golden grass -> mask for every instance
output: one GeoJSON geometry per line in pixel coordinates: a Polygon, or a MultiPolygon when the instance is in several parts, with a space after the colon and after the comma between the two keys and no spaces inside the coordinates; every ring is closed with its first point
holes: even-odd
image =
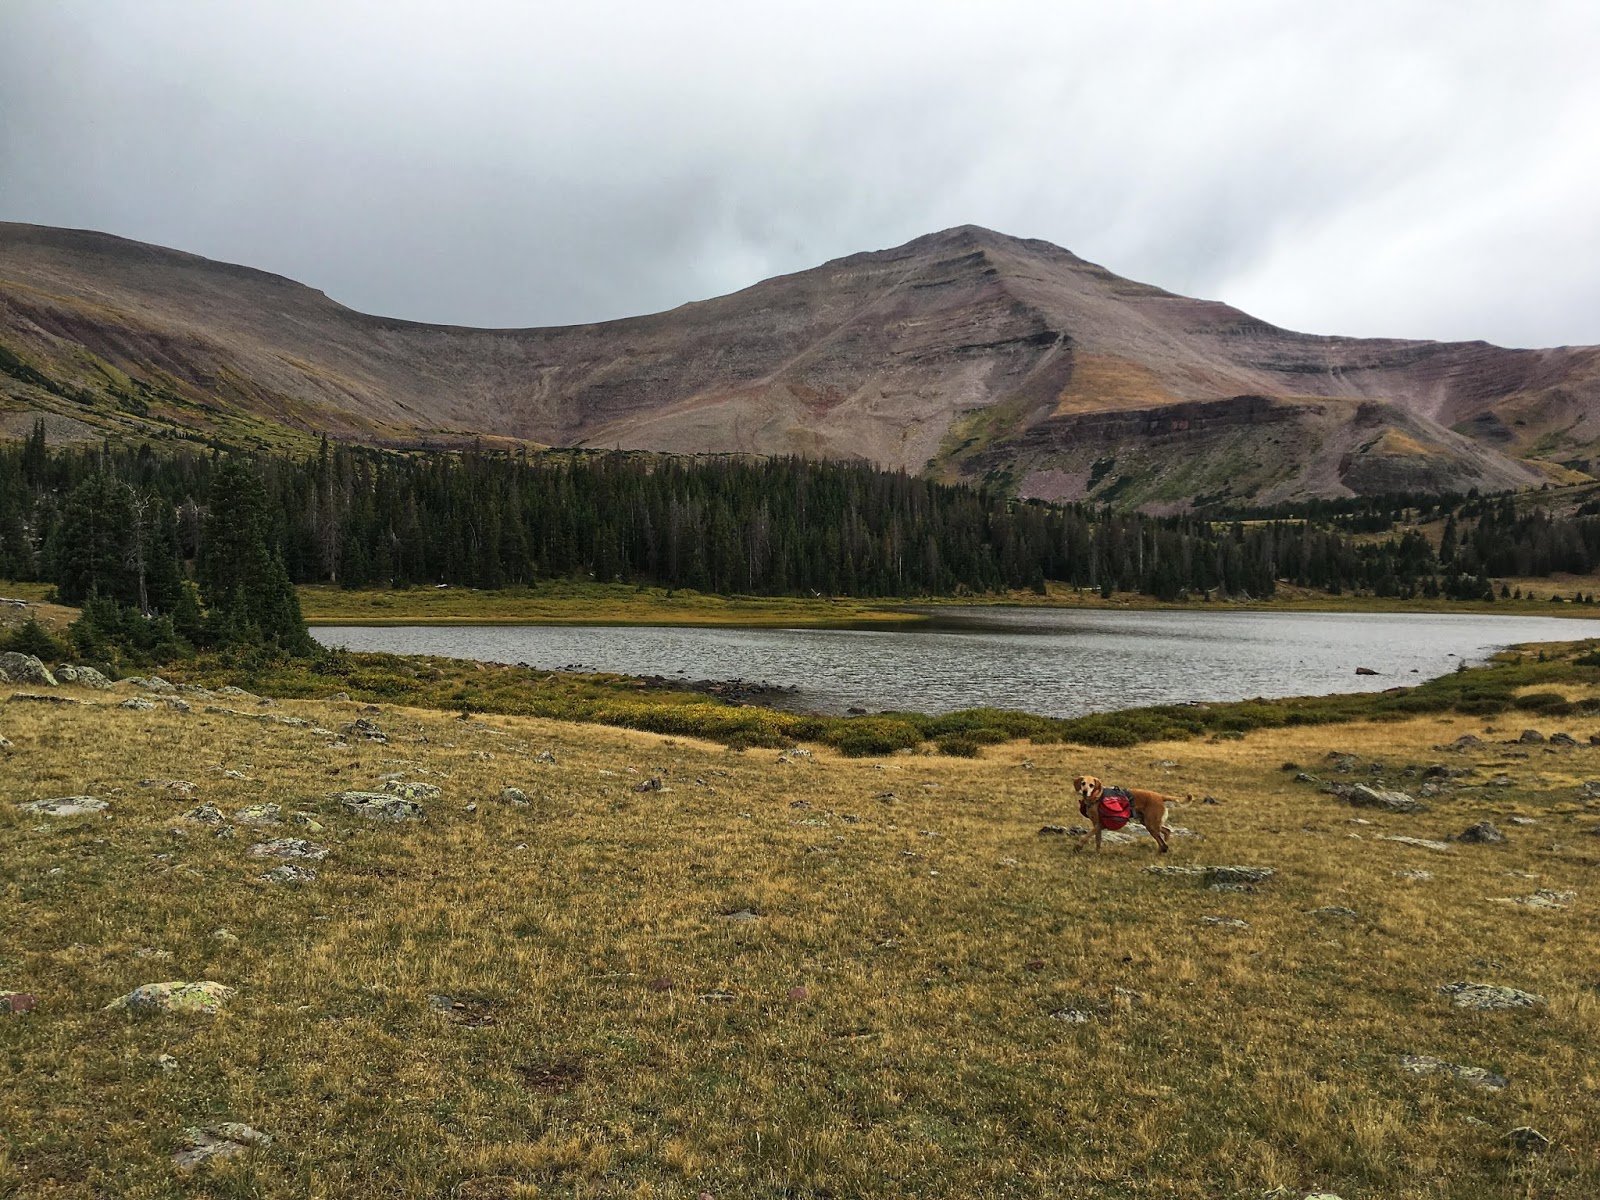
{"type": "Polygon", "coordinates": [[[1079,354],[1074,358],[1072,375],[1068,385],[1058,396],[1053,416],[1090,412],[1146,409],[1181,403],[1184,398],[1173,393],[1164,381],[1148,368],[1128,360],[1109,355],[1079,354]]]}
{"type": "Polygon", "coordinates": [[[469,588],[345,589],[329,586],[302,586],[297,589],[306,620],[313,624],[623,624],[796,627],[848,626],[853,624],[914,623],[924,618],[895,608],[897,601],[779,597],[720,596],[680,589],[557,581],[534,586],[485,591],[469,588]]]}
{"type": "MultiPolygon", "coordinates": [[[[1576,799],[1576,782],[1600,774],[1600,748],[1518,758],[1491,744],[1478,757],[1517,780],[1408,819],[1348,808],[1278,769],[1343,749],[1398,765],[1451,759],[1429,748],[1465,732],[1510,738],[1529,717],[1490,734],[1468,717],[1274,731],[1235,740],[1104,750],[1003,745],[976,762],[907,754],[873,761],[746,752],[598,727],[392,709],[374,716],[392,741],[332,747],[327,736],[246,716],[121,710],[102,694],[74,691],[84,706],[0,705],[0,730],[16,744],[0,769],[0,988],[36,993],[37,1011],[0,1018],[0,1197],[676,1196],[892,1196],[1253,1197],[1276,1185],[1397,1198],[1586,1197],[1600,1192],[1600,1104],[1596,814],[1576,799]],[[1172,823],[1196,830],[1163,863],[1248,863],[1279,869],[1257,894],[1220,894],[1141,872],[1158,859],[1148,842],[1083,854],[1038,826],[1077,821],[1066,785],[1084,770],[1121,782],[1223,796],[1225,804],[1176,809],[1172,823]],[[313,884],[262,884],[247,827],[223,841],[179,815],[204,800],[226,811],[263,800],[317,813],[330,854],[313,884]],[[374,827],[342,814],[326,795],[398,771],[445,789],[420,826],[374,827]],[[131,1017],[100,1008],[146,981],[204,978],[240,989],[217,1018],[131,1017]],[[180,1182],[169,1160],[184,1126],[238,1119],[275,1136],[273,1146],[180,1182]],[[1455,1011],[1435,989],[1452,979],[1486,979],[1546,995],[1549,1007],[1529,1014],[1455,1011]],[[1442,855],[1375,840],[1377,832],[1438,836],[1515,813],[1538,818],[1503,846],[1459,846],[1442,855]],[[1396,1057],[1423,1053],[1508,1074],[1504,1093],[1402,1074],[1396,1057]],[[13,803],[74,792],[111,800],[109,816],[50,822],[19,813],[13,803]],[[1571,910],[1542,912],[1486,902],[1539,887],[1580,891],[1571,910]],[[470,1029],[432,1011],[431,993],[465,998],[494,1023],[470,1029]],[[1530,1123],[1556,1143],[1546,1155],[1515,1156],[1500,1135],[1530,1123]],[[191,800],[137,785],[145,778],[192,780],[191,800]],[[1356,909],[1355,921],[1307,915],[1323,904],[1356,909]],[[1247,919],[1244,930],[1201,925],[1205,914],[1247,919]],[[505,784],[528,792],[526,809],[496,799],[505,784]],[[1050,1017],[1068,1007],[1092,1014],[1081,1026],[1050,1017]],[[1427,883],[1395,876],[1412,866],[1435,872],[1427,883]],[[651,776],[668,790],[634,793],[651,776]]],[[[296,714],[334,730],[358,715],[350,703],[234,701],[250,713],[296,714]]]]}

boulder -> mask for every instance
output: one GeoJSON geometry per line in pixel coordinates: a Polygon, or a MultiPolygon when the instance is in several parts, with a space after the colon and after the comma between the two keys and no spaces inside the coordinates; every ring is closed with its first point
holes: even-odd
{"type": "Polygon", "coordinates": [[[1548,737],[1549,744],[1561,746],[1570,747],[1578,745],[1577,739],[1568,733],[1562,732],[1558,732],[1548,737]]]}
{"type": "Polygon", "coordinates": [[[237,989],[212,981],[174,981],[142,985],[131,992],[112,1001],[105,1010],[123,1010],[139,1012],[160,1011],[205,1014],[215,1014],[235,993],[237,989]]]}
{"type": "Polygon", "coordinates": [[[18,805],[19,810],[37,815],[52,817],[71,817],[102,812],[109,807],[108,802],[93,797],[80,795],[38,800],[18,805]]]}
{"type": "Polygon", "coordinates": [[[131,676],[123,681],[139,689],[162,693],[175,693],[177,689],[174,685],[158,676],[147,677],[131,676]]]}
{"type": "Polygon", "coordinates": [[[358,719],[340,728],[340,733],[347,737],[358,737],[365,740],[377,743],[387,743],[388,739],[386,734],[373,722],[365,718],[358,719]]]}
{"type": "Polygon", "coordinates": [[[1457,836],[1456,840],[1463,843],[1480,844],[1498,844],[1507,842],[1506,836],[1490,821],[1481,821],[1469,827],[1457,836]]]}
{"type": "Polygon", "coordinates": [[[49,686],[53,687],[58,685],[55,677],[37,656],[13,652],[0,653],[0,682],[49,686]]]}
{"type": "Polygon", "coordinates": [[[422,819],[424,814],[421,805],[413,800],[383,792],[346,791],[337,794],[337,799],[344,808],[366,819],[396,822],[422,819]]]}
{"type": "Polygon", "coordinates": [[[215,826],[222,826],[225,822],[225,818],[219,809],[214,804],[206,803],[184,813],[184,819],[215,826]]]}
{"type": "Polygon", "coordinates": [[[1546,999],[1542,996],[1503,986],[1466,981],[1459,981],[1440,986],[1439,991],[1451,997],[1453,1005],[1458,1008],[1488,1011],[1532,1008],[1546,1005],[1546,999]]]}
{"type": "Polygon", "coordinates": [[[82,665],[65,665],[58,668],[54,673],[58,683],[91,688],[98,690],[109,690],[114,686],[110,680],[96,669],[82,665]]]}
{"type": "Polygon", "coordinates": [[[1519,735],[1518,742],[1524,744],[1543,744],[1546,740],[1543,734],[1536,730],[1532,729],[1526,729],[1519,735]]]}
{"type": "Polygon", "coordinates": [[[498,798],[503,802],[518,806],[527,806],[530,802],[525,792],[521,789],[509,786],[502,788],[498,798]]]}
{"type": "Polygon", "coordinates": [[[173,1155],[173,1161],[180,1171],[189,1172],[213,1158],[231,1158],[245,1153],[251,1148],[269,1146],[273,1140],[270,1136],[241,1123],[227,1122],[205,1128],[191,1127],[184,1131],[182,1148],[173,1155]]]}
{"type": "Polygon", "coordinates": [[[120,702],[120,708],[138,711],[152,711],[158,707],[154,701],[143,697],[133,697],[120,702]]]}
{"type": "Polygon", "coordinates": [[[1505,1077],[1480,1068],[1450,1063],[1431,1056],[1402,1055],[1399,1060],[1400,1068],[1410,1074],[1427,1077],[1439,1075],[1448,1076],[1469,1084],[1491,1090],[1499,1090],[1507,1087],[1508,1081],[1505,1077]]]}
{"type": "Polygon", "coordinates": [[[1358,676],[1377,676],[1379,672],[1368,667],[1362,666],[1355,667],[1355,674],[1358,676]]]}
{"type": "Polygon", "coordinates": [[[59,706],[74,705],[79,702],[73,697],[59,695],[19,692],[13,694],[7,698],[7,703],[41,703],[59,706]]]}

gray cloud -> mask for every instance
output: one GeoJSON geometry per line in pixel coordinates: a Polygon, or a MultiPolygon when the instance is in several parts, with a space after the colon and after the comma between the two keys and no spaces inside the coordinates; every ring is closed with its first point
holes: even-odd
{"type": "Polygon", "coordinates": [[[1579,0],[1302,3],[1226,0],[1210,3],[728,3],[280,0],[270,5],[220,5],[204,0],[9,0],[0,16],[9,69],[0,76],[0,218],[103,229],[287,274],[364,311],[482,325],[564,324],[653,311],[965,221],[1058,242],[1125,275],[1235,304],[1271,321],[1319,332],[1490,340],[1525,345],[1600,341],[1600,72],[1600,9],[1579,0]]]}

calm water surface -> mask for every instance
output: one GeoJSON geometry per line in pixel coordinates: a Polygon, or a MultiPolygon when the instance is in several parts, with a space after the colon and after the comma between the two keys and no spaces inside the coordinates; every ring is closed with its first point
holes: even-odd
{"type": "Polygon", "coordinates": [[[835,630],[585,626],[313,627],[312,634],[324,644],[365,651],[435,655],[487,661],[694,679],[761,681],[798,688],[785,706],[841,714],[848,706],[938,712],[987,705],[1061,716],[1158,703],[1366,691],[1416,683],[1515,643],[1600,637],[1600,621],[1546,617],[1416,614],[1065,611],[1047,608],[930,610],[931,623],[912,628],[835,630]],[[1357,665],[1380,671],[1378,678],[1355,675],[1357,665]]]}

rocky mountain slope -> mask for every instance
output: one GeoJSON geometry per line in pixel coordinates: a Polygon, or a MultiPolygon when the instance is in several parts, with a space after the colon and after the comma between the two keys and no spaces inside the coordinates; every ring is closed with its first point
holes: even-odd
{"type": "Polygon", "coordinates": [[[59,429],[174,426],[230,441],[269,443],[306,432],[389,445],[457,444],[477,436],[561,446],[858,457],[947,479],[996,479],[1026,496],[1100,498],[1159,507],[1223,498],[1275,499],[1408,489],[1507,488],[1572,477],[1600,461],[1600,347],[1510,351],[1485,344],[1319,337],[1282,330],[1220,303],[1191,299],[1123,279],[1054,245],[961,226],[889,250],[858,254],[665,313],[583,326],[500,331],[429,325],[361,314],[282,277],[96,233],[0,223],[0,382],[13,434],[47,410],[59,429]]]}

